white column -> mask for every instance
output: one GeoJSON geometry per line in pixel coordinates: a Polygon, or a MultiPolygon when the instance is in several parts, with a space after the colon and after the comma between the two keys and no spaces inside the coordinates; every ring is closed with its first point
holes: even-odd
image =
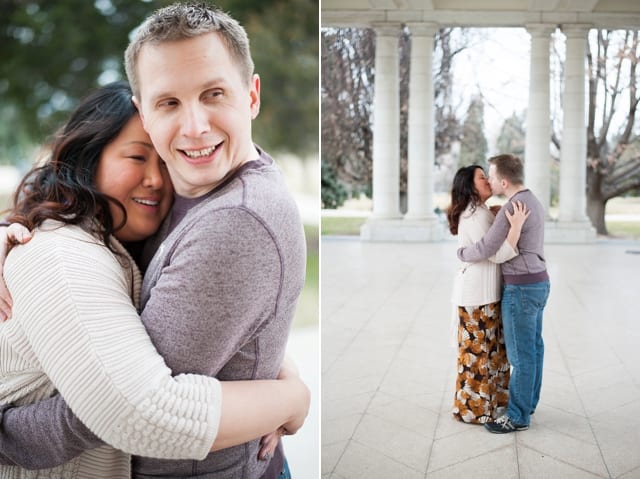
{"type": "Polygon", "coordinates": [[[411,54],[408,117],[408,209],[405,219],[417,220],[430,219],[435,219],[433,198],[434,188],[433,166],[435,161],[434,89],[432,67],[434,36],[438,28],[436,24],[424,23],[408,23],[408,27],[411,33],[411,54]]]}
{"type": "Polygon", "coordinates": [[[550,150],[551,130],[550,107],[550,36],[556,27],[544,24],[532,24],[526,26],[531,38],[529,93],[526,126],[525,155],[524,161],[525,183],[538,198],[545,209],[545,217],[549,218],[550,194],[550,177],[551,159],[550,150]]]}
{"type": "Polygon", "coordinates": [[[595,238],[595,231],[586,215],[586,153],[587,149],[586,114],[586,50],[589,25],[562,25],[562,30],[566,37],[566,52],[563,100],[563,124],[560,165],[559,206],[559,213],[557,221],[546,226],[547,240],[551,242],[592,242],[595,238]]]}
{"type": "Polygon", "coordinates": [[[399,100],[399,41],[400,24],[391,23],[373,24],[376,34],[373,124],[373,218],[401,218],[399,203],[399,189],[400,123],[399,100]]]}
{"type": "Polygon", "coordinates": [[[586,52],[588,28],[584,26],[563,26],[563,32],[566,36],[566,52],[563,103],[563,125],[560,167],[559,216],[559,221],[588,221],[586,215],[586,65],[586,52]]]}

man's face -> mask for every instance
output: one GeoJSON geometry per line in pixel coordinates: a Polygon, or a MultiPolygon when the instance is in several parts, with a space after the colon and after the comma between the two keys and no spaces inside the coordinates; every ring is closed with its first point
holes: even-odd
{"type": "Polygon", "coordinates": [[[210,33],[197,37],[155,45],[145,44],[139,53],[137,67],[141,97],[136,102],[141,112],[145,129],[149,134],[156,149],[167,165],[176,192],[182,196],[191,197],[201,196],[214,188],[231,172],[247,161],[257,159],[251,135],[251,122],[259,113],[260,97],[260,82],[256,74],[250,85],[242,78],[225,45],[217,33],[210,33]]]}
{"type": "Polygon", "coordinates": [[[504,186],[503,181],[499,178],[497,173],[495,164],[490,164],[489,169],[489,176],[488,180],[491,187],[492,193],[495,195],[504,195],[504,186]]]}

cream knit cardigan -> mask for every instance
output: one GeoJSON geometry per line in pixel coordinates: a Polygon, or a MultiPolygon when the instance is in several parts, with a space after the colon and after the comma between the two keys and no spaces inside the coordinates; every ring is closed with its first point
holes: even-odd
{"type": "MultiPolygon", "coordinates": [[[[479,306],[499,301],[501,297],[502,276],[499,264],[509,260],[518,255],[517,249],[512,248],[510,244],[505,240],[495,255],[486,260],[475,263],[460,262],[460,267],[455,276],[452,297],[452,303],[457,306],[479,306]]],[[[473,210],[470,204],[461,215],[458,227],[458,248],[470,246],[481,240],[493,223],[494,215],[485,205],[481,204],[473,210]]]]}
{"type": "Polygon", "coordinates": [[[219,382],[213,378],[188,374],[173,376],[155,349],[140,321],[137,311],[141,282],[140,273],[122,246],[114,240],[114,246],[128,258],[129,265],[125,265],[100,242],[80,228],[46,222],[26,245],[14,247],[6,261],[3,274],[14,299],[13,319],[0,325],[0,403],[30,404],[59,391],[76,415],[99,437],[110,445],[87,451],[68,463],[52,469],[33,471],[11,466],[0,466],[0,478],[130,478],[130,454],[171,459],[202,459],[207,455],[216,435],[220,417],[221,391],[219,382]]]}

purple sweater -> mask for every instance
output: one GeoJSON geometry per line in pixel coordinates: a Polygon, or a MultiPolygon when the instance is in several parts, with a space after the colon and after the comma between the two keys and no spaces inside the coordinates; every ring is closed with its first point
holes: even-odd
{"type": "Polygon", "coordinates": [[[542,205],[529,189],[525,189],[515,194],[502,206],[490,228],[480,241],[471,246],[460,248],[457,253],[459,259],[466,262],[476,262],[485,260],[494,255],[507,237],[510,225],[505,213],[506,208],[513,213],[511,202],[520,201],[526,205],[526,209],[532,211],[523,226],[518,244],[519,255],[502,264],[502,273],[505,284],[530,284],[548,280],[543,248],[544,242],[544,209],[542,205]]]}
{"type": "MultiPolygon", "coordinates": [[[[142,320],[154,344],[174,373],[188,372],[209,375],[224,380],[276,378],[283,357],[296,304],[304,282],[306,255],[303,229],[295,203],[288,191],[277,168],[265,153],[260,159],[247,164],[231,179],[207,195],[196,200],[177,198],[170,221],[166,221],[150,249],[156,252],[147,268],[142,290],[142,320]]],[[[0,462],[34,468],[47,467],[67,461],[83,450],[102,443],[71,414],[60,396],[29,406],[5,410],[0,434],[0,462]]],[[[133,477],[188,477],[198,475],[209,478],[259,478],[265,471],[268,464],[258,460],[259,439],[245,444],[210,454],[204,461],[173,461],[133,457],[133,477]]]]}

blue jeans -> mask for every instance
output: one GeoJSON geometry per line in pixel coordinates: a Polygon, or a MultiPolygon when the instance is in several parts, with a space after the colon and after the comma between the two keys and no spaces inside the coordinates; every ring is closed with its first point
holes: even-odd
{"type": "Polygon", "coordinates": [[[286,458],[285,458],[282,471],[278,477],[278,479],[291,479],[291,475],[286,458]]]}
{"type": "Polygon", "coordinates": [[[539,401],[542,379],[544,352],[544,345],[542,337],[542,331],[543,311],[549,295],[550,287],[549,280],[539,283],[519,285],[507,284],[503,287],[502,304],[502,318],[507,356],[512,368],[509,386],[509,400],[506,415],[517,425],[528,425],[530,421],[530,415],[535,409],[539,401]]]}

